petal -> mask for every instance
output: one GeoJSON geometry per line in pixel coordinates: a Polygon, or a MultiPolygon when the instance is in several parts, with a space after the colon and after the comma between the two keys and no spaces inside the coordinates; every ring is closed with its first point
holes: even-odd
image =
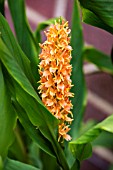
{"type": "Polygon", "coordinates": [[[58,68],[54,68],[50,67],[49,69],[50,73],[55,73],[57,69],[58,68]]]}
{"type": "Polygon", "coordinates": [[[45,82],[45,87],[51,87],[53,83],[50,79],[49,81],[45,82]]]}
{"type": "Polygon", "coordinates": [[[50,75],[50,72],[46,70],[46,71],[43,72],[43,76],[48,77],[46,76],[50,75]]]}
{"type": "Polygon", "coordinates": [[[46,95],[48,94],[44,93],[42,94],[42,98],[44,98],[48,96],[46,95]]]}
{"type": "Polygon", "coordinates": [[[61,83],[57,85],[57,89],[60,90],[64,91],[65,86],[63,85],[65,84],[61,83]]]}
{"type": "Polygon", "coordinates": [[[70,141],[72,139],[70,135],[66,134],[63,136],[65,140],[70,141]]]}
{"type": "Polygon", "coordinates": [[[55,103],[50,99],[47,99],[46,102],[47,106],[51,106],[55,103]]]}

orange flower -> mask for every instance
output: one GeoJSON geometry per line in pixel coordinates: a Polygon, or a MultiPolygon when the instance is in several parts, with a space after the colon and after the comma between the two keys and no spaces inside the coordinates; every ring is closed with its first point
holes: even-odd
{"type": "Polygon", "coordinates": [[[39,54],[40,60],[41,60],[39,65],[40,81],[41,85],[39,87],[43,103],[48,109],[56,118],[60,120],[59,127],[59,131],[58,129],[59,134],[58,141],[60,141],[64,139],[69,140],[71,140],[71,137],[67,134],[70,129],[68,124],[71,124],[72,120],[72,113],[70,110],[72,107],[71,100],[70,102],[69,97],[73,97],[73,95],[70,91],[71,87],[72,87],[70,78],[72,67],[70,64],[71,56],[71,51],[72,49],[70,45],[70,38],[69,36],[70,30],[68,27],[68,22],[60,21],[59,22],[55,22],[55,25],[52,25],[47,32],[45,32],[47,39],[43,44],[39,44],[42,49],[42,51],[40,55],[39,54]]]}

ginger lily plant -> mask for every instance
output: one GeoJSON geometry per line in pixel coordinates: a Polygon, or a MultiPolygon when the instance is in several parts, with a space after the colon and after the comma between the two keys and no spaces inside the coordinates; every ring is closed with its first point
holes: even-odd
{"type": "MultiPolygon", "coordinates": [[[[2,13],[0,16],[0,169],[7,170],[42,170],[40,169],[49,170],[80,170],[80,162],[91,156],[92,150],[91,142],[103,131],[113,133],[113,128],[112,124],[113,120],[113,115],[110,116],[102,122],[94,126],[80,136],[81,123],[83,119],[83,115],[86,104],[86,89],[83,71],[83,62],[85,59],[97,65],[101,70],[113,75],[113,66],[109,57],[106,55],[92,47],[84,47],[79,10],[79,4],[77,0],[74,0],[71,31],[68,27],[68,22],[66,22],[62,19],[51,19],[39,24],[35,33],[32,32],[27,21],[25,13],[24,0],[12,0],[8,0],[8,3],[15,28],[16,40],[4,16],[4,1],[0,1],[0,9],[2,13]],[[46,33],[47,39],[45,42],[41,43],[41,31],[49,25],[50,27],[46,33]],[[39,55],[40,48],[41,46],[41,52],[39,55]]],[[[105,13],[105,15],[100,11],[103,7],[103,11],[112,10],[109,5],[109,3],[106,4],[104,0],[102,4],[98,4],[102,1],[89,2],[88,0],[84,4],[84,1],[80,0],[83,12],[83,16],[89,24],[98,26],[112,33],[112,25],[109,25],[108,18],[111,22],[112,14],[105,13]],[[95,2],[100,6],[102,5],[101,9],[95,11],[95,2]],[[98,13],[99,19],[96,23],[92,18],[98,19],[94,14],[98,13]],[[101,18],[104,18],[104,22],[102,26],[101,18]],[[89,18],[89,13],[95,17],[89,18]],[[94,9],[90,11],[90,7],[94,9]]]]}

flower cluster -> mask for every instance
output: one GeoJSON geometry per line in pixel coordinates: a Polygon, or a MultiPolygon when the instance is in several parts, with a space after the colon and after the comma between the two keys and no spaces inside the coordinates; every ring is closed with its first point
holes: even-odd
{"type": "Polygon", "coordinates": [[[68,44],[70,43],[70,39],[69,34],[70,34],[70,30],[68,27],[68,22],[62,21],[57,21],[59,22],[55,22],[55,24],[50,27],[48,31],[45,32],[47,39],[43,44],[39,44],[42,49],[42,51],[40,55],[39,54],[40,60],[41,60],[39,65],[40,83],[39,89],[41,94],[42,100],[44,104],[48,109],[56,118],[60,120],[59,123],[59,134],[58,141],[63,140],[61,139],[71,140],[71,136],[67,134],[70,129],[69,126],[71,123],[73,119],[72,118],[72,112],[69,110],[72,108],[72,104],[70,100],[69,101],[69,97],[73,97],[73,95],[70,91],[72,85],[71,84],[71,80],[70,78],[72,67],[70,64],[71,57],[71,53],[72,47],[68,44]]]}

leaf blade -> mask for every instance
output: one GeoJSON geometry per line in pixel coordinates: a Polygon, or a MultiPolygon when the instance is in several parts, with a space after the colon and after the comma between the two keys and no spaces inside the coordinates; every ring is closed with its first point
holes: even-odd
{"type": "Polygon", "coordinates": [[[75,0],[74,3],[73,9],[72,22],[72,26],[71,41],[71,45],[73,50],[72,51],[72,59],[71,61],[73,69],[72,70],[72,77],[71,75],[72,80],[72,84],[74,84],[71,91],[76,95],[72,98],[73,109],[72,111],[74,116],[74,120],[72,124],[70,134],[71,132],[72,138],[76,138],[78,135],[81,121],[82,121],[84,111],[86,104],[86,89],[84,77],[83,70],[82,71],[83,65],[83,57],[82,55],[84,43],[83,38],[82,28],[80,18],[80,14],[78,1],[75,0]],[[76,128],[76,132],[75,134],[75,130],[76,128]]]}
{"type": "Polygon", "coordinates": [[[89,62],[90,62],[94,64],[101,70],[110,74],[113,74],[113,66],[110,56],[108,56],[105,54],[92,47],[86,47],[84,50],[84,54],[83,52],[84,59],[85,59],[89,62]]]}
{"type": "Polygon", "coordinates": [[[21,0],[17,0],[15,4],[15,0],[8,0],[8,3],[11,14],[12,17],[15,30],[17,39],[21,48],[26,55],[29,59],[31,62],[31,68],[36,81],[40,80],[39,79],[39,75],[37,70],[37,66],[39,62],[38,54],[39,48],[38,43],[31,29],[26,16],[25,3],[25,1],[21,0]]]}
{"type": "Polygon", "coordinates": [[[108,31],[113,34],[113,19],[112,21],[113,15],[113,1],[111,0],[109,0],[109,2],[106,0],[96,0],[91,1],[85,0],[86,1],[82,0],[79,0],[83,9],[83,19],[85,22],[98,27],[108,31]]]}
{"type": "Polygon", "coordinates": [[[30,121],[27,115],[24,110],[19,104],[17,101],[14,101],[14,105],[18,116],[19,116],[19,119],[23,126],[25,130],[32,140],[36,142],[41,149],[45,151],[44,152],[48,153],[49,155],[54,157],[55,154],[54,153],[51,147],[51,145],[49,141],[45,138],[44,137],[41,133],[39,129],[36,129],[35,125],[34,127],[33,125],[30,121]]]}
{"type": "Polygon", "coordinates": [[[40,170],[40,169],[27,164],[17,161],[9,159],[6,159],[5,161],[4,170],[21,170],[19,169],[23,170],[27,170],[25,169],[30,170],[40,170]]]}
{"type": "Polygon", "coordinates": [[[8,95],[7,88],[6,88],[3,76],[1,65],[1,62],[0,65],[0,90],[1,94],[0,99],[0,155],[4,158],[7,154],[8,149],[11,144],[12,144],[14,135],[13,132],[14,126],[15,128],[16,116],[15,111],[13,110],[10,99],[10,96],[8,95]]]}
{"type": "Polygon", "coordinates": [[[14,58],[19,64],[21,68],[24,72],[27,77],[34,86],[36,87],[36,84],[32,73],[29,59],[28,59],[22,51],[17,42],[8,24],[6,19],[1,15],[3,14],[0,14],[0,27],[1,37],[4,43],[14,58]]]}
{"type": "Polygon", "coordinates": [[[16,33],[17,38],[20,45],[22,49],[28,57],[30,61],[36,64],[36,66],[38,62],[38,58],[36,56],[36,49],[35,49],[32,47],[37,45],[35,44],[32,41],[31,35],[32,33],[30,29],[30,26],[28,24],[25,11],[25,5],[23,0],[17,0],[15,4],[15,1],[13,0],[8,0],[8,3],[12,17],[16,33]],[[30,30],[31,34],[29,32],[30,30]],[[35,50],[35,54],[34,52],[35,50]]]}
{"type": "MultiPolygon", "coordinates": [[[[70,145],[70,149],[73,155],[76,157],[77,151],[76,151],[78,146],[82,148],[83,146],[93,141],[99,136],[102,131],[106,131],[112,133],[113,133],[113,128],[112,124],[113,120],[113,115],[110,116],[103,121],[99,123],[95,126],[86,132],[77,139],[74,141],[70,142],[69,147],[70,145]]],[[[81,148],[80,151],[82,152],[81,148]]],[[[90,151],[89,154],[90,156],[90,151]]]]}

